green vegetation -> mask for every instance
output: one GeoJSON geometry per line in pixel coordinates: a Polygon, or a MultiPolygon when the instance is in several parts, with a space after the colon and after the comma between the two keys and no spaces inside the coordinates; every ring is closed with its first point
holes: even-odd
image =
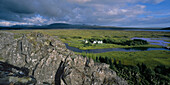
{"type": "Polygon", "coordinates": [[[19,34],[15,34],[14,37],[14,39],[17,39],[21,37],[23,35],[19,34]]]}
{"type": "MultiPolygon", "coordinates": [[[[141,51],[139,52],[116,52],[98,53],[94,54],[90,53],[81,53],[82,56],[86,56],[91,58],[96,62],[109,64],[111,69],[113,69],[118,75],[127,80],[130,85],[169,85],[170,77],[170,71],[169,73],[170,67],[170,52],[168,51],[141,51]]],[[[78,54],[80,54],[79,52],[78,54]]]]}
{"type": "Polygon", "coordinates": [[[167,45],[170,46],[170,44],[167,45]]]}
{"type": "Polygon", "coordinates": [[[170,36],[169,32],[155,32],[139,31],[123,31],[107,30],[87,30],[71,29],[58,29],[56,30],[4,30],[7,31],[15,33],[23,33],[38,32],[44,33],[52,36],[58,36],[68,38],[80,37],[81,39],[88,38],[98,37],[99,38],[105,37],[116,38],[125,38],[123,39],[137,37],[152,38],[167,37],[169,37],[170,36]]]}
{"type": "Polygon", "coordinates": [[[122,64],[127,65],[132,65],[134,66],[138,64],[138,63],[142,64],[140,63],[145,63],[146,65],[147,66],[152,68],[158,65],[164,65],[168,67],[170,67],[170,51],[163,51],[159,50],[156,50],[152,51],[146,51],[130,52],[124,52],[118,51],[112,52],[98,53],[92,54],[94,53],[76,53],[81,55],[83,56],[87,56],[94,59],[95,60],[97,59],[95,58],[100,56],[104,57],[107,57],[113,59],[115,58],[116,60],[121,61],[122,61],[122,64]]]}
{"type": "Polygon", "coordinates": [[[153,68],[148,68],[144,63],[140,64],[138,64],[135,66],[128,65],[124,65],[123,66],[122,61],[117,61],[114,57],[114,61],[112,58],[104,57],[106,58],[99,56],[101,57],[96,57],[96,61],[102,63],[106,63],[110,65],[110,68],[117,72],[117,74],[127,80],[130,85],[169,85],[170,83],[169,84],[170,78],[170,67],[168,68],[163,65],[159,65],[155,67],[152,69],[153,68]]]}
{"type": "Polygon", "coordinates": [[[170,40],[165,40],[163,41],[170,42],[170,40]]]}

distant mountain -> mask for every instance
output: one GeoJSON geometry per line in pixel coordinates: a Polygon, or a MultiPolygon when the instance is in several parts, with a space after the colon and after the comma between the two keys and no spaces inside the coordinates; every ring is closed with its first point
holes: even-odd
{"type": "Polygon", "coordinates": [[[168,28],[164,28],[161,30],[170,30],[170,27],[166,27],[168,28]]]}
{"type": "Polygon", "coordinates": [[[0,27],[1,31],[2,30],[8,29],[6,30],[13,29],[112,29],[115,28],[113,29],[117,28],[121,28],[119,27],[114,27],[108,26],[104,26],[90,25],[83,25],[85,24],[82,25],[78,24],[74,24],[60,23],[52,23],[54,24],[46,25],[39,26],[37,25],[16,25],[9,27],[0,27]]]}
{"type": "Polygon", "coordinates": [[[61,26],[62,25],[63,26],[70,25],[72,24],[62,23],[54,23],[49,25],[50,26],[61,26]]]}
{"type": "Polygon", "coordinates": [[[151,29],[155,29],[153,28],[139,28],[125,27],[121,27],[107,26],[103,26],[91,25],[79,24],[75,24],[61,23],[54,23],[52,24],[39,26],[37,25],[16,25],[9,27],[0,27],[0,30],[10,30],[15,29],[15,30],[19,29],[17,30],[24,29],[97,29],[112,30],[119,30],[134,29],[144,29],[148,30],[151,29]]]}
{"type": "Polygon", "coordinates": [[[29,27],[35,27],[37,25],[14,25],[10,27],[15,28],[29,27]]]}

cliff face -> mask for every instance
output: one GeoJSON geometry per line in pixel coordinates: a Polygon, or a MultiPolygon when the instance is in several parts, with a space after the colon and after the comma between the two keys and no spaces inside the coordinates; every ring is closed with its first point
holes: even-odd
{"type": "Polygon", "coordinates": [[[53,37],[39,33],[31,33],[26,35],[22,34],[16,34],[5,32],[0,32],[0,84],[30,84],[43,85],[41,84],[50,85],[103,85],[127,85],[127,82],[117,76],[115,72],[110,69],[109,70],[109,65],[105,64],[93,63],[95,62],[91,59],[85,57],[85,58],[79,55],[75,55],[72,51],[68,50],[65,46],[57,37],[53,37]],[[3,83],[3,82],[7,82],[8,83],[3,83]]]}

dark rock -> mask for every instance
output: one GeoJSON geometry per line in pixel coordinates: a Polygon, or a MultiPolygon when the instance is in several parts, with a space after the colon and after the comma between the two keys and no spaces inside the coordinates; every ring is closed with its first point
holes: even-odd
{"type": "MultiPolygon", "coordinates": [[[[16,75],[16,77],[20,78],[21,77],[27,77],[32,76],[33,81],[35,77],[36,81],[37,81],[36,85],[89,85],[127,85],[127,82],[121,78],[117,76],[115,72],[113,70],[109,69],[109,65],[105,64],[93,63],[95,62],[91,59],[85,57],[85,58],[79,55],[75,55],[74,52],[70,51],[71,50],[66,49],[65,44],[60,41],[57,37],[53,37],[39,33],[32,33],[24,35],[16,39],[14,37],[16,34],[5,32],[0,32],[0,44],[0,61],[4,62],[8,62],[10,66],[11,65],[18,66],[14,69],[15,68],[9,68],[5,70],[2,74],[0,81],[8,81],[10,78],[6,77],[5,72],[13,76],[16,75]]],[[[2,72],[5,67],[2,65],[0,65],[0,72],[1,70],[2,72]]]]}
{"type": "Polygon", "coordinates": [[[36,79],[32,77],[27,75],[29,73],[27,68],[21,67],[22,68],[14,66],[10,64],[3,62],[0,61],[0,85],[8,85],[10,84],[21,85],[36,84],[36,79]]]}

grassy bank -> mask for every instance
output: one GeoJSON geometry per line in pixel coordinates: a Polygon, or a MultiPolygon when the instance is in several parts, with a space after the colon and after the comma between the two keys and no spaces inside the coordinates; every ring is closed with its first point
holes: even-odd
{"type": "Polygon", "coordinates": [[[164,65],[168,67],[170,67],[170,51],[164,51],[156,50],[158,51],[154,50],[156,51],[146,51],[130,52],[119,52],[121,51],[116,52],[112,52],[98,53],[94,54],[90,53],[76,53],[84,56],[87,56],[93,58],[95,61],[96,59],[96,57],[107,57],[112,59],[112,60],[116,59],[118,63],[119,60],[120,62],[121,60],[122,64],[127,65],[132,65],[134,66],[138,64],[138,63],[142,64],[140,63],[144,63],[149,67],[154,67],[158,65],[164,65]]]}

